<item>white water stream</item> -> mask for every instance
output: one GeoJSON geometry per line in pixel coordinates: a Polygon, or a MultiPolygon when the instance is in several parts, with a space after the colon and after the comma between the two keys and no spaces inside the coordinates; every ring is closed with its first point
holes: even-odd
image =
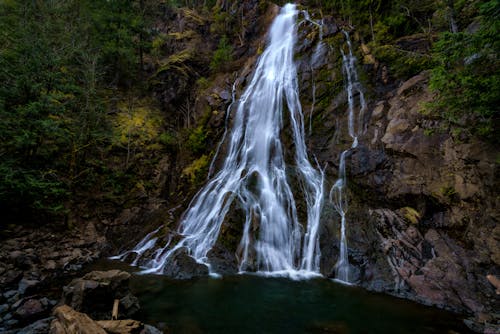
{"type": "MultiPolygon", "coordinates": [[[[303,114],[299,100],[296,67],[293,59],[297,33],[296,19],[298,12],[295,5],[288,4],[283,7],[270,28],[268,45],[258,61],[252,80],[238,101],[227,145],[227,153],[222,167],[195,196],[180,223],[178,231],[182,238],[173,246],[169,244],[156,250],[152,259],[144,263],[147,272],[162,273],[170,258],[177,250],[183,248],[198,262],[210,266],[207,254],[217,241],[222,224],[234,201],[246,212],[243,233],[238,251],[239,271],[251,270],[267,275],[277,274],[290,276],[319,274],[319,261],[320,257],[318,232],[320,215],[323,204],[323,171],[312,166],[306,152],[303,114]],[[294,164],[286,165],[282,141],[284,117],[287,117],[291,128],[289,133],[294,145],[294,164]],[[307,222],[299,222],[294,194],[302,194],[307,207],[307,222]],[[290,170],[295,176],[302,189],[292,189],[290,183],[290,170]]],[[[155,242],[151,239],[141,241],[134,251],[142,251],[155,242]]]]}
{"type": "Polygon", "coordinates": [[[348,250],[346,234],[346,215],[348,208],[348,203],[346,198],[345,189],[347,185],[345,166],[345,159],[348,152],[352,149],[356,148],[358,144],[358,136],[363,133],[364,129],[363,117],[367,107],[362,88],[355,66],[356,58],[353,54],[351,42],[348,33],[344,31],[344,33],[348,48],[347,55],[341,47],[343,70],[346,81],[346,89],[348,104],[348,132],[353,141],[351,147],[341,153],[339,167],[338,178],[330,191],[329,197],[341,219],[340,242],[340,251],[339,258],[335,266],[336,275],[336,279],[348,283],[349,281],[349,269],[348,250]]]}

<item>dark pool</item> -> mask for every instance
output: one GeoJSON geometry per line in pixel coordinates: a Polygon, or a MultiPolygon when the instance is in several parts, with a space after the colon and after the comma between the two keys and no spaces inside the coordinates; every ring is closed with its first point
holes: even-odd
{"type": "Polygon", "coordinates": [[[172,280],[165,277],[152,275],[134,275],[131,284],[133,292],[139,297],[142,309],[138,319],[160,327],[168,327],[171,333],[340,333],[450,333],[470,333],[458,316],[444,311],[381,294],[374,294],[357,287],[347,286],[325,279],[314,279],[306,281],[294,281],[283,278],[266,278],[249,275],[241,275],[226,277],[219,279],[207,278],[185,281],[172,280]]]}

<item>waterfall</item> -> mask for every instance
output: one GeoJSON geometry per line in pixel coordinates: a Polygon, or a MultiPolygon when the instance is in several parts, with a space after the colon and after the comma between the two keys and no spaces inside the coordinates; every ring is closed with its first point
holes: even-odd
{"type": "Polygon", "coordinates": [[[308,132],[310,136],[312,133],[312,117],[314,110],[316,102],[316,88],[314,75],[314,71],[316,63],[324,56],[323,31],[323,20],[316,21],[312,19],[307,11],[303,10],[302,12],[304,16],[304,21],[312,24],[318,27],[319,33],[318,39],[318,43],[312,55],[310,63],[311,82],[312,90],[312,101],[309,114],[309,130],[308,132]]]}
{"type": "Polygon", "coordinates": [[[329,198],[341,218],[340,241],[340,249],[339,258],[335,266],[336,276],[337,279],[344,282],[349,282],[349,270],[348,249],[346,235],[346,216],[348,205],[345,193],[345,189],[347,185],[345,166],[345,159],[348,152],[352,149],[356,148],[358,144],[358,136],[363,133],[364,129],[363,117],[367,107],[362,88],[355,66],[356,58],[352,52],[352,45],[348,33],[343,30],[348,48],[347,55],[341,47],[343,70],[346,81],[346,89],[348,104],[348,132],[353,141],[351,147],[341,153],[339,166],[338,177],[330,191],[329,198]],[[357,97],[359,106],[357,116],[355,112],[355,97],[357,97]]]}
{"type": "MultiPolygon", "coordinates": [[[[156,249],[152,259],[144,263],[147,273],[162,273],[170,257],[182,247],[199,263],[205,264],[211,270],[207,254],[217,241],[223,221],[230,210],[233,202],[237,201],[245,213],[243,233],[238,249],[239,271],[253,270],[266,275],[304,275],[319,274],[319,262],[320,256],[318,235],[320,215],[323,204],[323,188],[324,174],[322,170],[311,165],[306,149],[303,114],[299,99],[296,66],[293,59],[297,33],[296,19],[298,12],[295,5],[286,4],[271,25],[266,49],[259,58],[251,81],[238,101],[231,130],[227,140],[227,154],[220,169],[195,196],[183,216],[178,229],[181,239],[173,246],[169,245],[156,249]],[[295,170],[307,208],[307,222],[299,222],[294,194],[289,179],[289,170],[295,170]],[[281,139],[285,113],[289,115],[290,131],[294,146],[294,164],[287,166],[281,139]]],[[[145,247],[154,243],[144,239],[136,248],[142,252],[145,247]]]]}

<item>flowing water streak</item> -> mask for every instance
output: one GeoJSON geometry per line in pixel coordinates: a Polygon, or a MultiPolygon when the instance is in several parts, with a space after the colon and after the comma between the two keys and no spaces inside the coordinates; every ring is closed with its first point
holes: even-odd
{"type": "Polygon", "coordinates": [[[357,147],[358,143],[358,136],[364,132],[364,124],[363,120],[366,109],[366,103],[361,84],[355,67],[356,57],[353,55],[351,42],[347,32],[343,30],[348,47],[348,51],[347,55],[341,48],[343,71],[346,78],[346,90],[348,101],[348,131],[353,141],[351,148],[346,150],[341,153],[339,167],[339,176],[331,190],[329,196],[330,200],[333,204],[335,209],[339,214],[341,218],[340,243],[340,250],[339,259],[335,265],[336,275],[337,279],[344,282],[349,282],[349,268],[348,251],[346,233],[346,214],[348,209],[348,205],[345,193],[345,189],[347,185],[345,166],[345,162],[346,154],[352,149],[357,147]],[[358,112],[357,117],[355,117],[355,97],[358,97],[358,112]]]}
{"type": "Polygon", "coordinates": [[[314,74],[314,68],[319,59],[323,57],[324,48],[323,39],[323,20],[316,21],[311,18],[308,12],[304,10],[302,12],[304,16],[304,21],[308,22],[318,27],[319,31],[318,42],[311,58],[310,65],[311,78],[312,92],[312,101],[309,114],[309,135],[313,134],[312,133],[312,117],[315,106],[316,100],[316,88],[314,74]]]}
{"type": "Polygon", "coordinates": [[[210,179],[210,178],[213,174],[216,161],[217,160],[220,149],[225,140],[228,131],[228,127],[230,115],[232,109],[231,109],[235,102],[236,92],[236,86],[238,82],[238,79],[236,79],[233,84],[232,87],[231,98],[231,102],[227,108],[226,111],[225,121],[224,128],[224,132],[221,140],[218,145],[213,158],[210,165],[208,174],[207,178],[210,179]]]}
{"type": "Polygon", "coordinates": [[[133,261],[130,265],[137,265],[139,261],[147,250],[151,249],[155,246],[158,239],[157,234],[161,228],[161,226],[149,233],[142,239],[136,245],[132,250],[128,250],[116,256],[110,257],[111,260],[125,260],[127,257],[132,256],[134,257],[133,261]]]}
{"type": "Polygon", "coordinates": [[[239,271],[256,270],[264,274],[287,273],[292,276],[298,273],[310,274],[319,273],[319,239],[318,234],[320,213],[323,205],[323,171],[313,168],[308,159],[306,151],[302,109],[299,100],[296,67],[293,60],[296,37],[296,17],[298,12],[295,5],[288,4],[283,7],[271,26],[268,46],[260,57],[251,82],[239,100],[228,144],[228,152],[221,169],[194,197],[180,223],[179,229],[182,239],[171,248],[167,246],[156,250],[154,258],[145,264],[145,272],[162,273],[169,257],[183,247],[197,261],[211,267],[206,255],[216,242],[223,222],[235,199],[246,214],[239,250],[239,271]],[[288,110],[295,149],[295,168],[307,206],[307,222],[306,229],[299,223],[295,201],[291,187],[288,183],[283,149],[280,137],[283,123],[284,101],[288,110]]]}

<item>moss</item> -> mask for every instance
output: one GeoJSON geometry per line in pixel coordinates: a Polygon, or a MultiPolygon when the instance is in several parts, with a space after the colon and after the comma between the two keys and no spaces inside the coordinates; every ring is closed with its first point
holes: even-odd
{"type": "Polygon", "coordinates": [[[393,45],[379,45],[374,43],[370,45],[373,51],[374,57],[383,63],[387,63],[393,76],[399,79],[407,79],[423,71],[432,67],[432,57],[429,55],[400,49],[393,45]]]}
{"type": "Polygon", "coordinates": [[[195,160],[187,167],[182,171],[182,176],[188,178],[191,185],[195,186],[199,184],[205,180],[208,170],[209,163],[209,159],[207,155],[202,155],[201,157],[195,160]]]}
{"type": "Polygon", "coordinates": [[[207,89],[210,85],[210,83],[207,78],[203,77],[201,77],[197,79],[196,84],[199,90],[203,90],[207,89]]]}
{"type": "Polygon", "coordinates": [[[440,191],[441,195],[449,199],[452,199],[457,193],[457,191],[453,188],[455,187],[450,186],[446,186],[441,188],[440,187],[440,191]]]}
{"type": "Polygon", "coordinates": [[[187,146],[194,154],[202,152],[205,148],[206,146],[207,134],[203,126],[201,125],[192,130],[188,137],[187,144],[187,146]]]}
{"type": "Polygon", "coordinates": [[[414,209],[410,207],[403,207],[400,211],[403,215],[406,220],[412,224],[416,225],[417,224],[418,224],[421,217],[421,215],[414,209]]]}
{"type": "Polygon", "coordinates": [[[167,59],[160,61],[160,66],[156,72],[153,77],[154,77],[163,72],[174,70],[181,74],[183,77],[188,77],[191,72],[189,67],[186,63],[191,60],[192,60],[194,55],[194,51],[190,49],[186,49],[179,52],[168,57],[167,59]]]}

